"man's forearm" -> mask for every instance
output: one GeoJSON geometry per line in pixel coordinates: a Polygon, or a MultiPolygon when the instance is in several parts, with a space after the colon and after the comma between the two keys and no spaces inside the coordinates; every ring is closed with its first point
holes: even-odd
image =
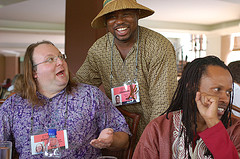
{"type": "Polygon", "coordinates": [[[113,142],[109,148],[107,149],[112,150],[116,150],[127,149],[129,144],[129,135],[127,133],[123,132],[114,132],[113,138],[113,142]]]}
{"type": "Polygon", "coordinates": [[[230,139],[228,134],[225,128],[221,122],[218,123],[218,124],[213,127],[212,127],[209,129],[204,130],[203,132],[199,133],[199,135],[203,140],[206,145],[215,158],[237,158],[239,154],[238,153],[233,143],[230,139]]]}

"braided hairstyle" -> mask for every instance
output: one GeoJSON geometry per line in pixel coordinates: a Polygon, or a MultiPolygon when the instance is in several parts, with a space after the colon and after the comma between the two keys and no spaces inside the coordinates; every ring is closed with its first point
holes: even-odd
{"type": "MultiPolygon", "coordinates": [[[[179,110],[183,110],[183,115],[181,120],[183,124],[183,126],[181,129],[181,136],[184,132],[185,136],[184,137],[185,144],[184,144],[186,152],[185,155],[188,151],[188,158],[190,158],[189,151],[189,146],[193,144],[194,136],[194,134],[197,134],[197,111],[198,113],[197,105],[195,101],[196,93],[199,89],[201,77],[205,74],[207,73],[207,67],[211,65],[214,66],[219,66],[229,71],[231,75],[232,75],[229,69],[218,57],[214,56],[207,56],[202,58],[198,58],[194,60],[190,63],[187,66],[184,70],[181,78],[178,82],[178,84],[177,88],[175,92],[169,108],[167,109],[165,113],[167,113],[166,117],[168,120],[168,114],[173,111],[179,110]]],[[[229,104],[222,117],[221,118],[222,123],[223,123],[226,128],[230,125],[231,125],[231,116],[232,98],[231,96],[229,104]]],[[[212,156],[211,152],[208,149],[205,154],[205,155],[209,156],[210,155],[212,156]]]]}

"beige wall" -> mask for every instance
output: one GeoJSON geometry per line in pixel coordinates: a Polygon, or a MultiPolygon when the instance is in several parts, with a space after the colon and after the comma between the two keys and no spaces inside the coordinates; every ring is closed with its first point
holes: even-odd
{"type": "Polygon", "coordinates": [[[227,61],[227,57],[230,52],[231,52],[230,48],[231,36],[229,35],[224,35],[226,36],[222,36],[221,39],[221,57],[220,57],[225,63],[225,65],[227,61]]]}
{"type": "Polygon", "coordinates": [[[207,37],[207,46],[206,51],[207,55],[214,55],[220,58],[221,58],[221,36],[217,34],[218,35],[214,34],[210,34],[206,35],[207,37]]]}
{"type": "Polygon", "coordinates": [[[207,51],[206,49],[207,55],[214,55],[218,57],[225,62],[226,65],[227,63],[227,58],[230,52],[231,52],[230,48],[231,42],[231,35],[224,35],[222,36],[218,34],[209,34],[211,35],[207,35],[207,51]]]}

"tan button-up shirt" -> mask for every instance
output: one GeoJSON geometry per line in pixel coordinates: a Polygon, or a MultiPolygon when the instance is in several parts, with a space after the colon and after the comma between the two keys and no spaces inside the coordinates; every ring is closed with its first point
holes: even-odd
{"type": "MultiPolygon", "coordinates": [[[[121,106],[124,109],[130,112],[141,113],[141,118],[137,138],[139,138],[147,124],[153,119],[157,117],[167,109],[170,103],[177,84],[176,57],[173,45],[171,43],[167,38],[158,33],[143,27],[139,27],[139,40],[137,62],[137,80],[139,84],[140,96],[140,103],[121,106]]],[[[124,61],[115,45],[112,45],[113,37],[112,33],[108,33],[97,40],[89,50],[86,60],[77,72],[75,79],[79,82],[85,83],[97,86],[103,85],[107,95],[111,100],[111,88],[113,87],[122,86],[127,80],[134,80],[136,71],[137,41],[133,46],[124,61]],[[111,72],[111,62],[112,64],[112,71],[113,79],[110,78],[111,72]],[[113,53],[112,61],[111,58],[111,53],[113,53]]]]}

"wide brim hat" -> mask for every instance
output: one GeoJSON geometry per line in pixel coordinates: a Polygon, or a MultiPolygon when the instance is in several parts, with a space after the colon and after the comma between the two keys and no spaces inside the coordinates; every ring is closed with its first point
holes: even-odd
{"type": "Polygon", "coordinates": [[[106,18],[105,20],[105,15],[112,12],[125,9],[136,9],[140,10],[139,17],[139,18],[143,18],[151,15],[155,12],[154,11],[136,2],[136,0],[104,0],[103,4],[103,8],[99,13],[93,20],[91,23],[91,26],[94,28],[102,28],[106,26],[105,24],[106,18]]]}

